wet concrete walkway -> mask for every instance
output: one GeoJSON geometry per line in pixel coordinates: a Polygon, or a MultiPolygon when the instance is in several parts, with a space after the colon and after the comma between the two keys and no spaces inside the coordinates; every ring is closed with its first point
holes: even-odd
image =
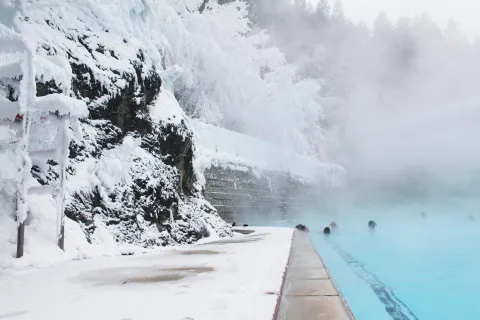
{"type": "Polygon", "coordinates": [[[351,320],[355,319],[339,291],[332,280],[329,273],[315,249],[307,233],[296,231],[293,237],[289,265],[287,271],[278,313],[277,320],[351,320]]]}

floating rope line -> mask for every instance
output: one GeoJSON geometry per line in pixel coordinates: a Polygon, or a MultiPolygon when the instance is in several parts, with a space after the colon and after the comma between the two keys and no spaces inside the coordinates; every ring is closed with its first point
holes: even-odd
{"type": "Polygon", "coordinates": [[[365,269],[364,265],[332,240],[328,238],[327,240],[331,245],[333,249],[337,252],[354,271],[356,275],[369,284],[375,294],[384,305],[387,312],[393,320],[420,320],[404,302],[399,299],[395,294],[392,288],[385,284],[373,273],[365,269]]]}

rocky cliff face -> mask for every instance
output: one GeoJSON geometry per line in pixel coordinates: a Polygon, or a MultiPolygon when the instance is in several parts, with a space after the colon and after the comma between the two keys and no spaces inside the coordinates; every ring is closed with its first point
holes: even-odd
{"type": "MultiPolygon", "coordinates": [[[[134,38],[129,38],[114,30],[93,11],[86,10],[69,21],[61,11],[40,8],[32,11],[23,22],[24,32],[33,36],[37,45],[37,54],[42,59],[54,60],[60,57],[71,78],[71,94],[87,103],[91,115],[80,123],[83,139],[75,139],[70,146],[70,165],[68,169],[67,217],[79,223],[90,242],[97,242],[96,228],[107,229],[118,242],[129,243],[145,246],[191,243],[214,232],[221,236],[232,235],[229,226],[220,218],[215,210],[202,196],[202,176],[195,166],[195,145],[192,132],[172,94],[162,87],[162,74],[168,71],[162,63],[162,50],[154,44],[146,43],[134,38]]],[[[55,75],[49,77],[43,76],[52,72],[37,75],[37,96],[63,91],[58,79],[55,75]]],[[[41,184],[49,184],[56,180],[54,160],[33,166],[32,173],[41,184]]]]}

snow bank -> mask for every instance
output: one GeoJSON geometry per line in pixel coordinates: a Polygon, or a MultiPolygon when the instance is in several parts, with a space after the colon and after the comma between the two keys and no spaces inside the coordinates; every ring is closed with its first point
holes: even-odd
{"type": "Polygon", "coordinates": [[[254,167],[265,170],[285,172],[309,182],[329,185],[333,186],[341,184],[345,173],[342,168],[336,165],[328,163],[321,163],[314,157],[310,157],[297,154],[268,142],[257,139],[253,137],[234,132],[197,121],[192,121],[193,126],[197,135],[197,143],[201,149],[200,154],[203,154],[203,168],[208,167],[213,164],[232,167],[238,170],[244,170],[246,166],[254,167]]]}

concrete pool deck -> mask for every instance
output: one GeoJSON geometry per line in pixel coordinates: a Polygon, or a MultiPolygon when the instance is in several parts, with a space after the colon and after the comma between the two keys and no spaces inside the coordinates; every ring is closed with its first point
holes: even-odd
{"type": "Polygon", "coordinates": [[[315,249],[307,233],[295,231],[292,241],[289,263],[286,272],[278,313],[276,320],[353,320],[355,319],[339,290],[332,279],[322,260],[315,249]]]}

